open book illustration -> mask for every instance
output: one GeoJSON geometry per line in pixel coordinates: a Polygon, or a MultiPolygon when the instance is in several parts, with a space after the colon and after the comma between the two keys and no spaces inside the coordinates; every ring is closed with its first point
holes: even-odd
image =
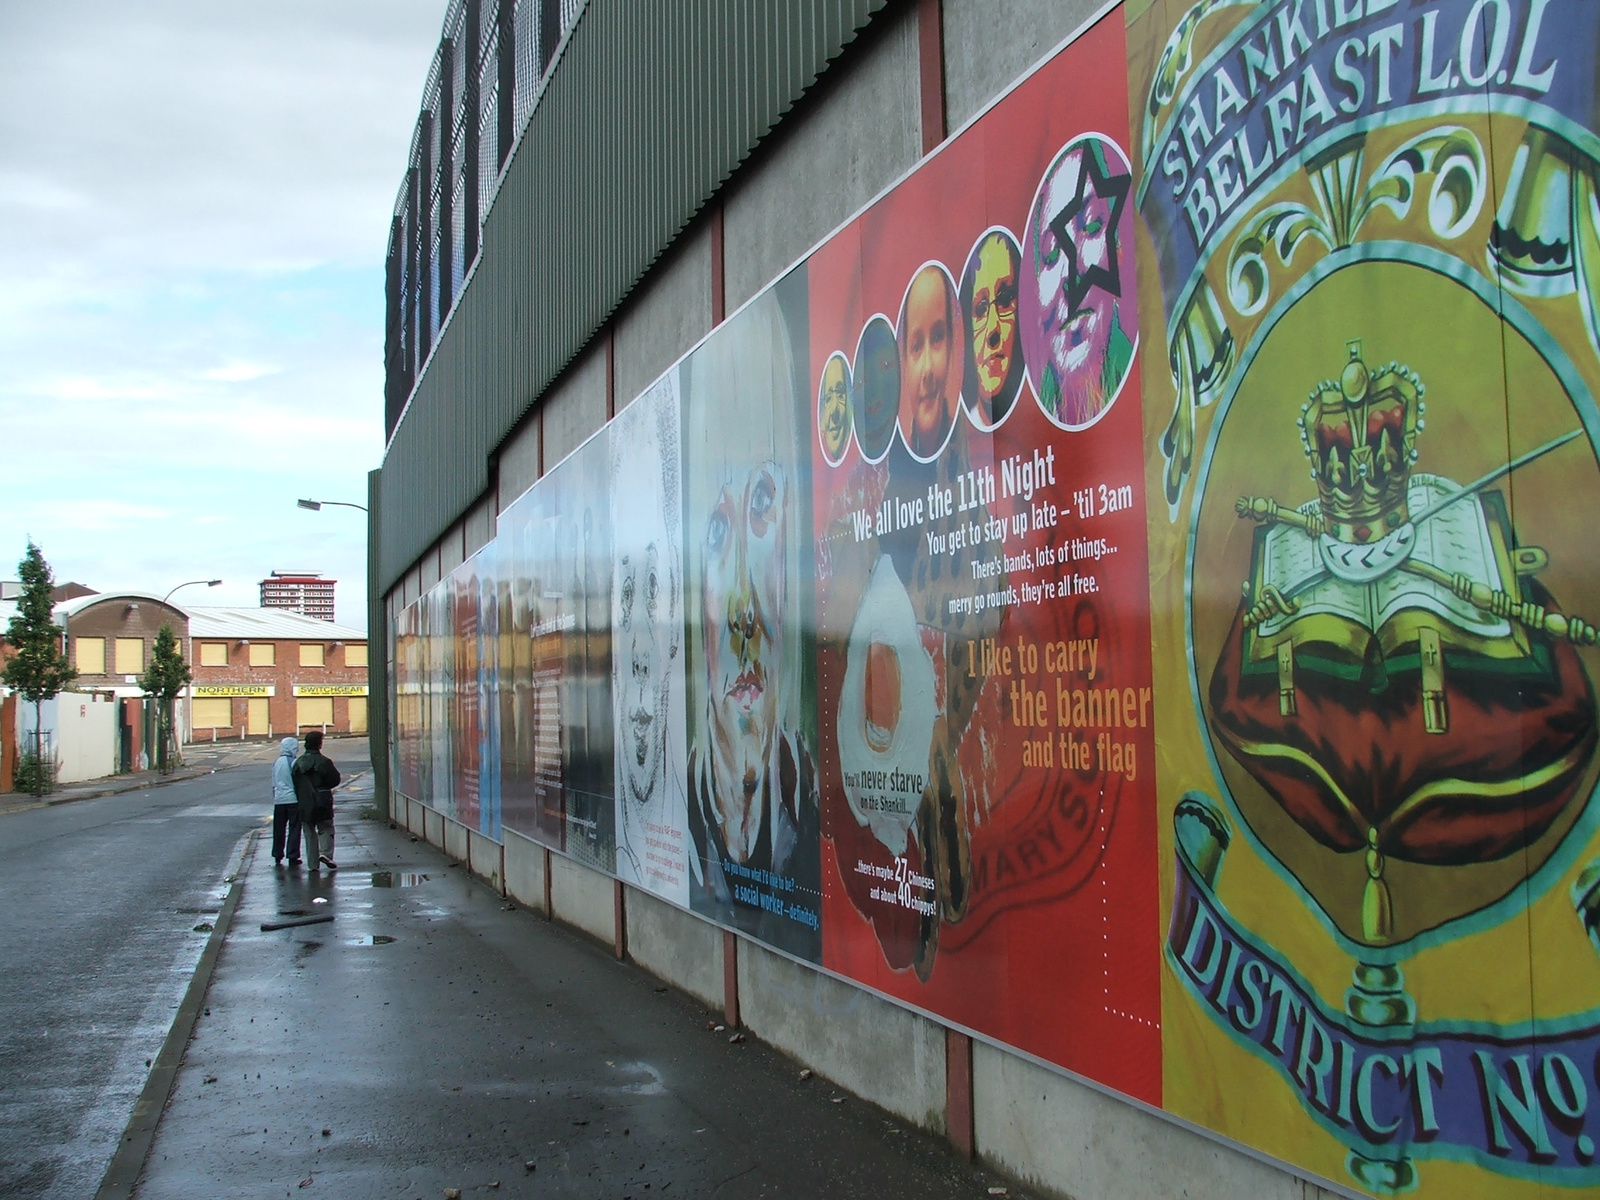
{"type": "MultiPolygon", "coordinates": [[[[1508,621],[1484,612],[1439,584],[1396,567],[1367,584],[1343,582],[1325,571],[1316,539],[1289,523],[1279,523],[1267,529],[1255,584],[1256,594],[1269,585],[1295,601],[1297,613],[1276,615],[1261,624],[1257,635],[1271,639],[1304,615],[1329,614],[1346,618],[1375,633],[1395,614],[1406,609],[1423,609],[1439,615],[1465,631],[1489,639],[1511,633],[1508,621]]],[[[1498,567],[1480,497],[1473,495],[1443,507],[1419,526],[1410,559],[1486,584],[1494,590],[1510,590],[1498,567]]],[[[1408,480],[1408,509],[1418,513],[1459,490],[1458,485],[1439,476],[1418,473],[1408,480]]],[[[1312,499],[1297,510],[1308,516],[1318,512],[1319,500],[1312,499]]]]}

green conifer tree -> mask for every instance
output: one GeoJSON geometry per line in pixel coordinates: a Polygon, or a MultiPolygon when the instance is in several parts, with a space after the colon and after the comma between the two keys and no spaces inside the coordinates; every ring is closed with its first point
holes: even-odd
{"type": "Polygon", "coordinates": [[[163,624],[156,638],[150,663],[140,680],[141,689],[158,701],[158,767],[165,774],[175,762],[181,762],[174,733],[174,702],[193,678],[191,668],[182,657],[177,638],[170,624],[163,624]]]}
{"type": "Polygon", "coordinates": [[[76,671],[70,666],[63,644],[63,630],[53,622],[53,574],[39,547],[30,540],[18,568],[22,589],[16,612],[6,628],[5,639],[16,651],[0,672],[0,678],[34,706],[34,728],[35,792],[42,795],[53,774],[45,760],[41,727],[41,704],[57,695],[76,679],[76,671]]]}

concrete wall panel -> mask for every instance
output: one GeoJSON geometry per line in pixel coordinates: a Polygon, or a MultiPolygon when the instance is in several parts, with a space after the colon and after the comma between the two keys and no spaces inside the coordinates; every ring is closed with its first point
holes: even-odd
{"type": "Polygon", "coordinates": [[[425,833],[425,841],[441,850],[445,849],[445,831],[446,819],[442,814],[433,809],[429,808],[424,813],[425,833]]]}
{"type": "Polygon", "coordinates": [[[545,470],[551,469],[605,424],[607,417],[606,355],[604,337],[594,341],[559,384],[546,395],[543,409],[545,470]]]}
{"type": "Polygon", "coordinates": [[[742,939],[737,950],[741,1021],[760,1038],[797,1058],[850,1091],[920,1126],[941,1132],[945,1125],[945,1040],[943,1028],[929,1020],[742,939]]]}
{"type": "Polygon", "coordinates": [[[724,273],[727,309],[731,313],[919,159],[921,142],[918,42],[915,6],[907,4],[881,14],[859,58],[799,116],[786,119],[783,136],[746,174],[726,202],[724,212],[724,273]]]}
{"type": "Polygon", "coordinates": [[[612,878],[560,855],[551,855],[551,899],[554,918],[576,927],[609,944],[614,942],[615,934],[614,882],[612,878]]]}
{"type": "MultiPolygon", "coordinates": [[[[1104,0],[943,0],[947,126],[951,131],[960,127],[1097,11],[1104,0]]],[[[1120,11],[1108,19],[1124,20],[1120,11]]]]}
{"type": "Polygon", "coordinates": [[[651,973],[719,1009],[723,1003],[723,935],[721,930],[700,919],[641,890],[628,888],[625,901],[629,957],[651,973]]]}
{"type": "Polygon", "coordinates": [[[501,843],[468,828],[467,833],[468,864],[470,871],[487,882],[497,891],[504,892],[501,843]]]}
{"type": "Polygon", "coordinates": [[[531,487],[538,480],[540,467],[540,423],[535,415],[525,420],[500,448],[498,462],[498,500],[501,512],[531,487]]]}
{"type": "Polygon", "coordinates": [[[464,560],[464,550],[463,529],[464,519],[456,524],[442,536],[437,544],[439,551],[441,572],[444,577],[448,577],[464,560]]]}
{"type": "Polygon", "coordinates": [[[507,893],[522,906],[543,912],[545,898],[545,850],[540,844],[520,834],[506,829],[504,842],[505,882],[507,893]]]}
{"type": "Polygon", "coordinates": [[[615,324],[615,397],[618,410],[626,406],[711,328],[711,240],[708,227],[702,225],[697,233],[676,247],[670,257],[657,267],[630,297],[626,310],[615,324]]]}
{"type": "Polygon", "coordinates": [[[470,557],[493,539],[496,527],[494,497],[491,495],[480,501],[466,516],[464,527],[465,549],[466,557],[470,557]]]}
{"type": "Polygon", "coordinates": [[[443,849],[448,856],[464,864],[468,861],[468,839],[469,829],[455,820],[445,819],[443,849]]]}
{"type": "Polygon", "coordinates": [[[1047,1194],[1087,1200],[1311,1200],[1322,1191],[1300,1179],[1164,1119],[994,1047],[975,1042],[973,1063],[974,1131],[978,1154],[997,1168],[1019,1176],[1047,1194]]]}

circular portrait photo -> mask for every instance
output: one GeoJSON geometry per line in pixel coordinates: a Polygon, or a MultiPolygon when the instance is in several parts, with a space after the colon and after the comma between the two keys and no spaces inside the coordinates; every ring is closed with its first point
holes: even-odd
{"type": "Polygon", "coordinates": [[[823,370],[818,392],[817,424],[819,441],[824,457],[830,466],[838,466],[845,454],[852,433],[851,402],[851,375],[849,363],[841,353],[835,352],[828,358],[823,370]]]}
{"type": "Polygon", "coordinates": [[[894,330],[885,315],[877,314],[868,320],[859,338],[850,386],[850,403],[856,440],[865,459],[872,463],[880,462],[886,454],[893,438],[900,395],[900,365],[894,330]]]}
{"type": "Polygon", "coordinates": [[[944,447],[953,429],[964,359],[957,340],[957,292],[944,265],[932,262],[923,265],[913,276],[902,303],[898,329],[900,369],[899,424],[906,446],[918,461],[932,461],[944,447]]]}
{"type": "Polygon", "coordinates": [[[1133,208],[1128,204],[1132,170],[1120,146],[1099,134],[1087,134],[1064,146],[1044,175],[1031,208],[1025,236],[1028,268],[1020,306],[1023,351],[1038,403],[1053,422],[1069,430],[1091,426],[1112,406],[1130,369],[1137,343],[1137,311],[1133,293],[1133,208]]]}
{"type": "Polygon", "coordinates": [[[1002,423],[1016,401],[1025,371],[1018,336],[1018,309],[1021,254],[1015,239],[1009,231],[996,227],[984,232],[974,246],[963,271],[959,296],[965,339],[965,370],[961,394],[969,416],[980,429],[990,430],[1002,423]]]}

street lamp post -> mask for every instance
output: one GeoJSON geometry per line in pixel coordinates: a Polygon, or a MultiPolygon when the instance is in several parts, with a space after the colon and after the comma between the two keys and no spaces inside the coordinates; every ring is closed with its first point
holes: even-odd
{"type": "MultiPolygon", "coordinates": [[[[297,507],[312,511],[319,511],[325,506],[348,507],[369,514],[370,522],[370,511],[367,506],[349,502],[329,501],[321,501],[305,498],[297,499],[297,507]]],[[[376,797],[380,813],[386,817],[390,814],[390,799],[386,790],[380,788],[376,797]]]]}
{"type": "Polygon", "coordinates": [[[220,585],[223,581],[220,579],[212,579],[208,580],[202,579],[181,583],[169,591],[163,599],[163,603],[167,602],[173,594],[185,587],[203,584],[209,588],[220,585]]]}
{"type": "MultiPolygon", "coordinates": [[[[158,717],[158,727],[164,724],[166,728],[161,735],[162,741],[157,751],[163,763],[162,770],[166,770],[166,755],[169,743],[177,753],[181,765],[181,752],[177,744],[177,732],[170,708],[170,702],[164,702],[162,707],[168,711],[158,717]]],[[[177,591],[190,586],[204,585],[209,588],[219,586],[224,581],[220,579],[199,579],[181,583],[170,590],[163,598],[162,603],[166,604],[177,591]]],[[[180,646],[180,652],[192,661],[192,643],[186,647],[180,646]]]]}
{"type": "Polygon", "coordinates": [[[300,508],[318,512],[323,506],[337,506],[354,508],[364,512],[370,511],[366,506],[347,502],[327,501],[320,501],[309,499],[299,499],[296,504],[300,508]]]}

